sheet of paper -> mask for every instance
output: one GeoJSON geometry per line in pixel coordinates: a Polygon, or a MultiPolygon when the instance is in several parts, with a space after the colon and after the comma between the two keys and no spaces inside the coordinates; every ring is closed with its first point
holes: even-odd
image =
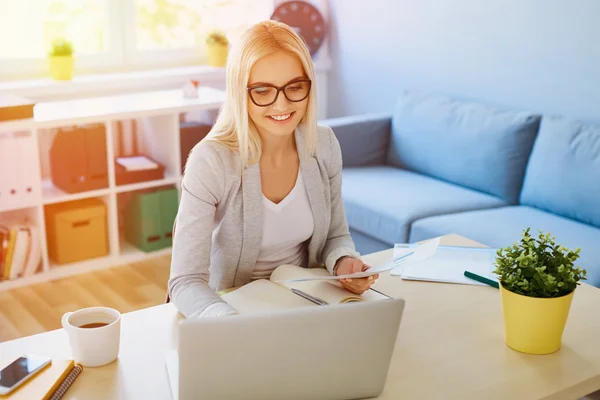
{"type": "Polygon", "coordinates": [[[448,247],[441,246],[437,250],[435,254],[428,258],[419,262],[404,266],[403,271],[395,270],[391,273],[407,280],[417,280],[441,282],[478,285],[486,285],[466,277],[464,275],[465,270],[469,271],[492,280],[497,281],[497,276],[492,272],[495,268],[494,263],[496,253],[495,249],[448,247]]]}
{"type": "Polygon", "coordinates": [[[118,163],[124,167],[129,171],[154,169],[158,168],[158,164],[144,156],[135,156],[133,157],[119,157],[116,159],[117,163],[118,163]]]}
{"type": "Polygon", "coordinates": [[[409,265],[416,264],[433,256],[439,247],[441,238],[438,237],[427,242],[421,245],[410,244],[402,245],[397,245],[394,247],[393,258],[392,262],[395,264],[395,268],[392,270],[391,275],[396,276],[401,276],[405,268],[409,265]]]}
{"type": "Polygon", "coordinates": [[[296,282],[318,280],[335,280],[351,278],[362,278],[384,272],[393,270],[404,264],[415,262],[419,262],[433,255],[439,245],[440,239],[436,238],[422,245],[418,246],[405,254],[380,265],[371,267],[371,268],[365,271],[352,274],[333,276],[312,276],[299,278],[274,281],[275,282],[296,282]]]}

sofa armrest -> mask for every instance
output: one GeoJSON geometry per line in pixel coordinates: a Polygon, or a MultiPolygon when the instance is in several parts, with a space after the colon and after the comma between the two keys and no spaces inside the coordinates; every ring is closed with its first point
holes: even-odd
{"type": "Polygon", "coordinates": [[[319,121],[319,124],[329,126],[333,131],[339,141],[342,153],[342,159],[344,167],[354,167],[372,165],[383,165],[386,161],[390,138],[391,126],[391,117],[387,115],[375,114],[360,115],[327,119],[319,121]]]}

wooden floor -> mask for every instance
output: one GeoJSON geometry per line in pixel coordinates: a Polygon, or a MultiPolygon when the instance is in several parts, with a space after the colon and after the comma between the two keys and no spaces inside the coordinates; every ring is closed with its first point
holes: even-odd
{"type": "Polygon", "coordinates": [[[123,313],[137,310],[164,303],[169,272],[170,256],[166,256],[136,264],[120,266],[16,289],[0,292],[0,342],[61,328],[61,318],[64,313],[91,306],[106,306],[114,308],[123,313]]]}

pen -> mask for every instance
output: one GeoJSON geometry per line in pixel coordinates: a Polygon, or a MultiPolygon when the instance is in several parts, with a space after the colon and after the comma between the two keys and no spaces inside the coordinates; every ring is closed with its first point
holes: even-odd
{"type": "Polygon", "coordinates": [[[499,284],[496,282],[492,280],[465,270],[464,275],[467,277],[482,283],[484,283],[490,286],[497,288],[499,288],[499,284]]]}
{"type": "Polygon", "coordinates": [[[327,305],[328,303],[323,300],[316,297],[310,295],[300,290],[294,288],[290,289],[296,294],[316,304],[321,305],[327,305]]]}
{"type": "Polygon", "coordinates": [[[392,299],[393,298],[389,296],[371,287],[370,290],[371,290],[384,296],[388,298],[388,299],[392,299]]]}
{"type": "Polygon", "coordinates": [[[405,254],[394,259],[393,258],[393,262],[397,262],[413,255],[414,253],[414,251],[412,251],[405,254]]]}

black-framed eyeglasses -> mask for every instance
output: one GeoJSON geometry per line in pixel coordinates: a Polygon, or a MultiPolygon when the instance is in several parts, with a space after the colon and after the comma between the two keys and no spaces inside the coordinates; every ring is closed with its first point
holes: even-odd
{"type": "Polygon", "coordinates": [[[251,99],[254,104],[261,107],[265,107],[275,103],[280,92],[283,92],[285,97],[291,102],[300,102],[307,98],[310,92],[311,86],[311,79],[297,79],[299,80],[294,80],[280,87],[269,84],[259,84],[248,87],[247,89],[251,99]]]}

